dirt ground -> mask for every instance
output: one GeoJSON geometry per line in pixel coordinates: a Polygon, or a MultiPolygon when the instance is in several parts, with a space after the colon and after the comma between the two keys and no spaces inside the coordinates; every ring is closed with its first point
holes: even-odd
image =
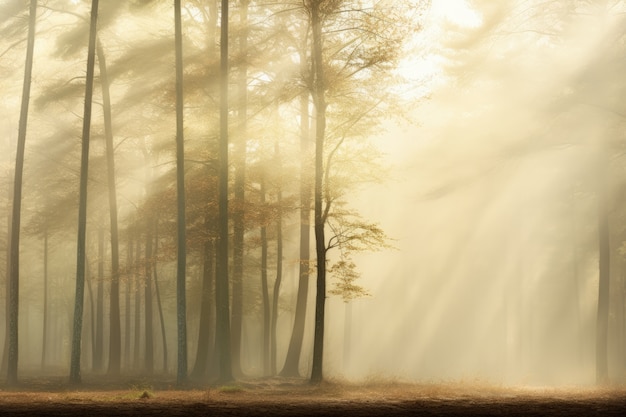
{"type": "Polygon", "coordinates": [[[506,388],[477,382],[413,384],[395,382],[356,384],[333,382],[326,382],[318,386],[309,385],[306,380],[277,378],[239,381],[227,386],[190,386],[185,389],[176,388],[173,381],[160,379],[122,378],[112,382],[103,377],[86,377],[79,387],[68,386],[65,378],[24,378],[19,387],[10,389],[0,382],[0,415],[23,416],[39,415],[46,416],[131,416],[148,415],[171,416],[297,416],[322,415],[346,417],[351,416],[457,415],[556,416],[626,416],[626,387],[601,388],[506,388]]]}

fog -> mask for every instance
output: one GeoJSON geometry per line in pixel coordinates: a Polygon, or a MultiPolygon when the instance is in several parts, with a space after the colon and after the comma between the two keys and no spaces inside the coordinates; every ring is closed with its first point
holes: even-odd
{"type": "MultiPolygon", "coordinates": [[[[378,127],[349,143],[337,176],[354,179],[338,185],[343,199],[369,222],[377,222],[389,237],[390,248],[352,254],[366,295],[346,302],[338,295],[327,296],[324,376],[341,380],[480,381],[509,385],[589,385],[596,382],[596,324],[598,308],[598,189],[608,189],[611,259],[608,354],[610,379],[624,381],[626,342],[624,243],[626,112],[626,1],[434,0],[418,21],[423,25],[405,44],[393,76],[404,80],[391,87],[406,114],[375,119],[378,127]],[[361,160],[347,158],[351,151],[379,164],[364,168],[361,160]],[[370,144],[383,154],[370,159],[370,144]]],[[[80,109],[84,80],[84,47],[73,45],[86,34],[75,28],[77,18],[53,11],[73,5],[85,13],[87,3],[58,1],[42,10],[36,48],[31,112],[28,131],[24,188],[20,290],[20,371],[64,374],[69,367],[75,266],[75,229],[80,109]],[[45,363],[42,367],[44,230],[50,230],[48,261],[48,334],[45,363]]],[[[158,270],[169,355],[168,372],[175,374],[176,340],[175,271],[173,232],[173,51],[161,52],[170,38],[167,5],[161,3],[140,16],[105,9],[104,40],[111,65],[120,227],[129,230],[151,211],[159,214],[163,232],[158,270]]],[[[269,201],[279,198],[271,188],[280,180],[290,205],[297,208],[298,166],[297,106],[284,100],[273,114],[270,105],[253,105],[247,161],[251,179],[245,191],[253,202],[246,237],[241,365],[245,375],[263,375],[259,225],[271,226],[276,213],[259,209],[257,177],[264,163],[272,168],[274,144],[280,142],[283,172],[269,179],[269,201]]],[[[189,1],[186,9],[186,101],[187,188],[199,193],[216,134],[215,102],[201,97],[215,93],[201,80],[216,74],[205,57],[202,6],[189,1]]],[[[88,235],[88,279],[93,285],[86,293],[83,339],[91,337],[93,304],[98,282],[104,282],[104,298],[109,298],[110,249],[105,248],[104,271],[98,275],[98,229],[109,230],[101,104],[94,111],[88,235]]],[[[14,165],[24,46],[3,39],[0,44],[2,196],[2,219],[11,211],[9,195],[14,165]]],[[[295,210],[284,217],[285,250],[276,347],[278,371],[285,359],[294,318],[298,277],[298,216],[295,210]]],[[[190,368],[196,356],[202,284],[201,233],[190,231],[187,286],[190,368]]],[[[267,58],[270,69],[255,72],[249,83],[250,93],[265,97],[289,83],[295,52],[283,59],[267,58]]],[[[307,376],[311,365],[315,284],[311,273],[300,373],[307,376]]],[[[13,2],[5,1],[0,29],[9,34],[16,15],[8,13],[13,2]]],[[[163,351],[155,312],[155,370],[161,370],[163,351]]],[[[270,232],[270,286],[275,281],[275,234],[270,232]]],[[[123,347],[123,372],[140,372],[123,347]]],[[[84,372],[91,368],[91,342],[84,342],[84,372]]],[[[197,230],[203,216],[191,214],[187,230],[197,230]]],[[[127,232],[123,232],[119,259],[127,259],[127,232]]],[[[256,23],[271,19],[258,6],[256,23]]],[[[124,304],[126,276],[123,270],[120,298],[124,304]]],[[[5,320],[0,320],[0,342],[5,343],[5,320]]],[[[187,201],[193,214],[205,203],[187,201]]],[[[339,260],[339,252],[329,250],[330,262],[339,260]]],[[[2,271],[1,302],[7,298],[2,271]]],[[[6,231],[1,233],[1,246],[8,247],[6,231]]],[[[122,328],[127,313],[122,303],[122,328]]]]}
{"type": "MultiPolygon", "coordinates": [[[[435,87],[414,112],[415,125],[395,129],[379,143],[394,167],[396,181],[363,192],[362,203],[368,217],[377,219],[396,240],[397,251],[363,257],[359,264],[373,297],[355,302],[353,346],[356,352],[349,369],[357,375],[394,375],[411,379],[479,379],[518,384],[586,384],[595,381],[595,326],[598,282],[597,255],[596,163],[601,146],[610,146],[611,186],[619,194],[623,184],[623,150],[624,106],[622,76],[624,61],[624,15],[598,1],[561,24],[558,41],[549,31],[556,30],[556,22],[544,27],[563,5],[553,1],[534,7],[528,2],[515,8],[511,2],[473,2],[482,13],[483,25],[469,29],[449,21],[429,30],[446,35],[439,42],[418,44],[427,60],[436,61],[445,80],[434,80],[435,87]]],[[[612,317],[615,340],[622,337],[621,296],[615,294],[612,317]]],[[[619,348],[612,363],[617,375],[623,365],[619,348]]],[[[621,219],[618,194],[611,213],[621,219]]],[[[622,292],[622,278],[614,277],[615,292],[622,292]]],[[[621,268],[621,256],[617,254],[616,267],[621,268]]],[[[622,238],[617,236],[613,244],[619,246],[622,238]]]]}

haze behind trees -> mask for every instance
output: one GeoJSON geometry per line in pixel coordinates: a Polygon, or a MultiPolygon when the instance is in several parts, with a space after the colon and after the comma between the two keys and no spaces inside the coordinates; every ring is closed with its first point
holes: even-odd
{"type": "MultiPolygon", "coordinates": [[[[98,24],[99,47],[94,88],[88,187],[84,315],[81,336],[83,373],[177,374],[179,381],[230,379],[223,360],[232,365],[233,378],[282,374],[313,377],[440,379],[482,378],[505,383],[562,384],[620,381],[626,368],[626,282],[623,277],[623,188],[625,5],[618,1],[532,2],[446,1],[434,2],[230,2],[227,81],[220,57],[220,6],[216,2],[182,1],[182,98],[176,94],[174,9],[168,1],[100,2],[98,24]],[[176,159],[177,107],[184,126],[185,232],[186,268],[180,281],[176,173],[184,164],[176,159]],[[119,248],[117,268],[112,258],[111,155],[114,163],[119,248]],[[217,213],[225,173],[219,142],[228,149],[228,228],[217,213]],[[227,298],[214,295],[217,281],[227,278],[227,298]],[[110,339],[116,320],[109,321],[119,307],[120,338],[110,339]],[[227,259],[218,245],[226,229],[229,242],[227,259]],[[227,315],[217,313],[216,300],[227,300],[227,315]],[[328,255],[324,269],[316,269],[316,259],[328,255]],[[226,86],[229,109],[219,107],[226,86]],[[110,85],[110,104],[105,97],[105,80],[110,85]],[[187,330],[181,333],[181,304],[187,330]],[[111,116],[110,138],[104,117],[111,116]]],[[[89,2],[58,0],[39,5],[25,161],[20,249],[19,372],[65,374],[69,368],[76,275],[72,265],[78,208],[80,129],[84,102],[89,2]]],[[[2,111],[5,214],[10,213],[16,133],[29,10],[19,0],[0,3],[2,111]]]]}

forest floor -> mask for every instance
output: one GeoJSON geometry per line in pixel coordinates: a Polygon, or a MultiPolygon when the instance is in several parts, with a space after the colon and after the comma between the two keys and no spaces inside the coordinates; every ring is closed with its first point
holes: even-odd
{"type": "Polygon", "coordinates": [[[47,416],[126,416],[149,415],[172,416],[292,416],[323,415],[340,416],[471,415],[614,416],[626,416],[626,387],[598,388],[516,388],[490,385],[478,382],[438,383],[425,383],[375,382],[355,384],[332,381],[313,386],[303,379],[278,378],[241,380],[231,385],[213,386],[189,386],[184,389],[176,388],[173,380],[153,378],[119,378],[112,380],[103,376],[84,377],[81,386],[69,386],[66,377],[22,378],[18,387],[10,388],[0,382],[0,415],[23,416],[38,415],[47,416]]]}

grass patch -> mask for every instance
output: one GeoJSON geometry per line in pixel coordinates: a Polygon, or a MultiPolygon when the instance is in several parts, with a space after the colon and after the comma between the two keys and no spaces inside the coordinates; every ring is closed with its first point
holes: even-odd
{"type": "Polygon", "coordinates": [[[155,397],[153,386],[149,383],[145,381],[140,381],[130,385],[128,394],[124,395],[123,399],[127,400],[142,399],[150,399],[155,397]]]}
{"type": "Polygon", "coordinates": [[[244,388],[238,385],[226,385],[218,388],[218,392],[230,394],[244,392],[244,388]]]}

